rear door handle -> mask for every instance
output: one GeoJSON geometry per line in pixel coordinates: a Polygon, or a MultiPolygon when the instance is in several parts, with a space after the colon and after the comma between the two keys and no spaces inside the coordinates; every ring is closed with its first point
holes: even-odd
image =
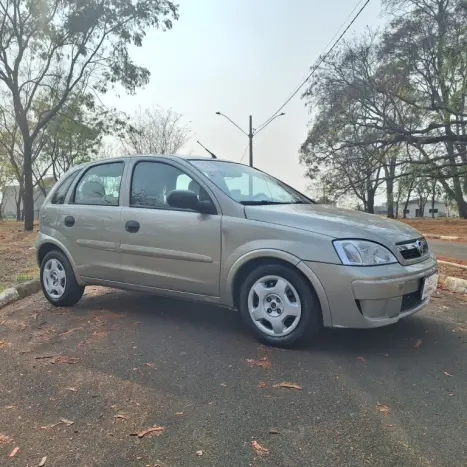
{"type": "Polygon", "coordinates": [[[75,223],[75,218],[72,216],[66,216],[64,220],[64,222],[65,226],[69,227],[73,227],[75,223]]]}
{"type": "Polygon", "coordinates": [[[134,233],[138,232],[140,228],[140,224],[136,221],[130,220],[131,221],[127,221],[125,225],[125,229],[130,233],[134,233]]]}

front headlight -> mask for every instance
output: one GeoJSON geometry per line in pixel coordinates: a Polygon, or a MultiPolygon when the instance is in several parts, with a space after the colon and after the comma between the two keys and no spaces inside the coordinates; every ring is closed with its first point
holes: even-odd
{"type": "Polygon", "coordinates": [[[337,240],[333,242],[335,249],[344,265],[361,266],[369,266],[398,263],[395,257],[388,249],[381,245],[370,241],[360,240],[337,240]]]}

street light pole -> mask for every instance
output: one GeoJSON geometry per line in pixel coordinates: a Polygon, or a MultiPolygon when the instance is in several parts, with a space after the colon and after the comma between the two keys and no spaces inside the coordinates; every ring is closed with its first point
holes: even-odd
{"type": "Polygon", "coordinates": [[[249,118],[249,136],[248,134],[249,140],[249,166],[252,167],[253,167],[253,136],[254,136],[253,132],[252,119],[252,115],[250,115],[249,118]]]}
{"type": "Polygon", "coordinates": [[[253,129],[252,116],[249,116],[249,133],[247,134],[243,129],[227,116],[217,110],[216,115],[222,116],[228,120],[243,133],[249,138],[249,165],[253,168],[253,138],[276,118],[286,114],[283,112],[274,116],[268,120],[257,129],[253,129]]]}

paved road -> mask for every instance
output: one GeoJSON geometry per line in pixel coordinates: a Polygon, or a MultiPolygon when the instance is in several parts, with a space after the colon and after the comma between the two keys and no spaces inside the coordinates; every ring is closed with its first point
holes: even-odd
{"type": "Polygon", "coordinates": [[[436,255],[442,256],[446,256],[452,258],[458,259],[467,260],[467,243],[453,242],[444,241],[440,240],[428,240],[430,246],[436,255]]]}
{"type": "Polygon", "coordinates": [[[429,309],[393,327],[370,331],[326,331],[317,343],[295,351],[260,347],[245,331],[235,312],[141,295],[92,288],[75,309],[52,309],[39,294],[0,311],[0,458],[0,465],[37,466],[43,456],[48,456],[46,467],[209,466],[229,467],[266,466],[466,466],[467,459],[467,301],[447,295],[435,299],[429,309]],[[153,425],[165,426],[160,436],[129,436],[153,425]],[[270,451],[267,456],[258,456],[250,443],[255,440],[270,451]],[[303,390],[273,388],[274,383],[289,382],[302,386],[303,390]],[[13,459],[7,457],[16,445],[21,448],[13,459]],[[73,425],[59,424],[61,418],[73,421],[73,425]]]}

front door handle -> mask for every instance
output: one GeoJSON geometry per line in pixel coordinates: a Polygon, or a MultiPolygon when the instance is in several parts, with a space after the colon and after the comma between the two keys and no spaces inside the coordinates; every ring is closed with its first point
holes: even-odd
{"type": "Polygon", "coordinates": [[[130,233],[134,233],[138,232],[140,228],[140,224],[136,221],[130,220],[131,221],[127,221],[125,225],[125,229],[130,233]]]}
{"type": "Polygon", "coordinates": [[[66,227],[73,227],[75,223],[75,218],[72,216],[66,216],[64,220],[64,223],[66,227]]]}

